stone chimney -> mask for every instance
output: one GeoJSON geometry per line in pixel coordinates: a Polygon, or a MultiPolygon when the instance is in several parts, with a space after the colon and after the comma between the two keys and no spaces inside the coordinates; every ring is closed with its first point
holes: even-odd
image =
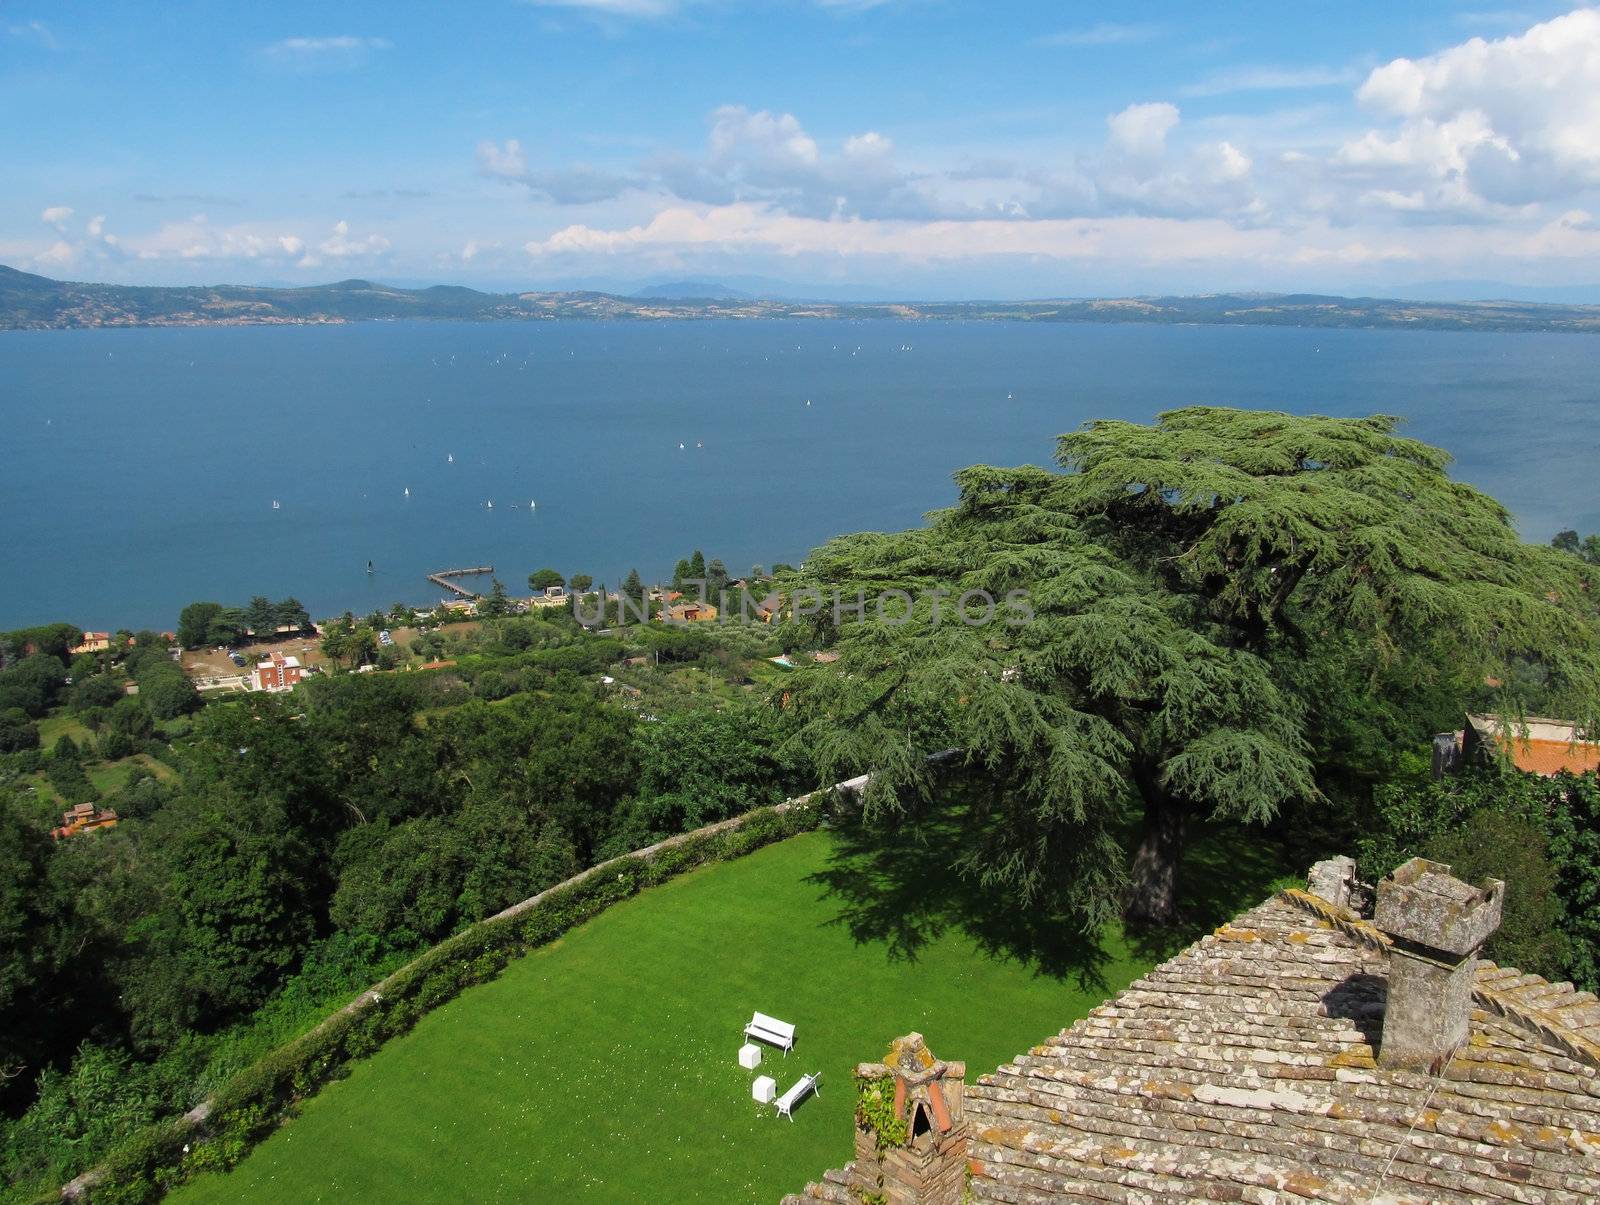
{"type": "Polygon", "coordinates": [[[912,1033],[894,1040],[882,1063],[862,1063],[855,1070],[862,1092],[880,1092],[879,1099],[892,1102],[892,1117],[904,1127],[904,1143],[888,1142],[873,1125],[864,1108],[858,1108],[853,1186],[858,1195],[873,1196],[889,1205],[959,1205],[964,1193],[968,1146],[968,1129],[964,1114],[964,1063],[939,1061],[927,1048],[921,1034],[912,1033]]]}
{"type": "Polygon", "coordinates": [[[1351,908],[1355,884],[1356,862],[1348,856],[1340,856],[1314,863],[1308,877],[1308,893],[1343,908],[1351,908]]]}
{"type": "Polygon", "coordinates": [[[1381,1066],[1436,1073],[1467,1040],[1477,957],[1485,941],[1500,925],[1505,883],[1490,879],[1477,889],[1451,876],[1450,866],[1415,857],[1379,881],[1375,925],[1391,937],[1387,1000],[1378,1060],[1381,1066]]]}

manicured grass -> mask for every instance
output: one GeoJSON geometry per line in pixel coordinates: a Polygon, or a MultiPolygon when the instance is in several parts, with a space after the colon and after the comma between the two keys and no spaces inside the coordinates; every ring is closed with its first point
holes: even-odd
{"type": "Polygon", "coordinates": [[[176,1195],[181,1201],[561,1201],[769,1201],[851,1156],[854,1064],[879,1057],[892,1037],[916,1028],[942,1057],[967,1060],[973,1077],[1062,1028],[1147,968],[1113,933],[1099,952],[1064,935],[1018,923],[1015,909],[998,909],[970,926],[954,914],[972,898],[935,873],[884,886],[909,909],[881,926],[860,910],[861,893],[835,889],[844,880],[866,886],[901,870],[826,831],[798,837],[729,863],[703,869],[626,902],[437,1011],[317,1096],[228,1176],[207,1176],[176,1195]],[[784,1088],[805,1072],[822,1071],[822,1094],[798,1108],[793,1124],[750,1100],[750,1078],[735,1062],[741,1027],[755,1008],[798,1024],[798,1048],[787,1058],[769,1048],[760,1067],[784,1088]]]}

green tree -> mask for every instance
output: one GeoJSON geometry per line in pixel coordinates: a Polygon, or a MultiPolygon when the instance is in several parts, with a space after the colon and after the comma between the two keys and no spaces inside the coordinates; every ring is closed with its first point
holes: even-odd
{"type": "Polygon", "coordinates": [[[672,590],[682,591],[685,579],[691,576],[691,562],[686,558],[680,558],[675,564],[672,580],[672,590]]]}
{"type": "Polygon", "coordinates": [[[384,838],[342,869],[330,912],[332,923],[342,931],[387,937],[402,946],[436,939],[450,933],[460,917],[458,902],[465,872],[464,854],[459,837],[444,818],[419,819],[388,830],[384,838]]]}
{"type": "MultiPolygon", "coordinates": [[[[954,746],[981,785],[972,808],[973,839],[964,869],[1025,898],[1049,890],[1093,925],[1121,898],[1131,919],[1169,924],[1179,913],[1178,861],[1196,822],[1210,816],[1264,823],[1287,804],[1324,798],[1309,737],[1327,718],[1306,666],[1336,663],[1341,681],[1366,668],[1376,690],[1393,688],[1383,668],[1405,655],[1432,666],[1460,707],[1488,676],[1507,681],[1513,665],[1537,667],[1542,701],[1583,719],[1594,716],[1600,661],[1589,569],[1548,549],[1522,544],[1499,503],[1447,477],[1445,453],[1394,434],[1394,418],[1336,419],[1197,407],[1163,414],[1155,426],[1099,421],[1061,439],[1058,457],[1068,473],[980,466],[957,473],[961,501],[916,532],[837,539],[807,561],[807,573],[848,597],[888,589],[949,591],[939,623],[927,598],[904,624],[826,614],[817,627],[838,643],[844,662],[794,685],[801,736],[831,778],[875,770],[863,807],[878,819],[933,805],[933,751],[954,746]],[[1122,847],[1120,818],[1131,807],[1142,819],[1131,861],[1122,847]],[[969,590],[984,590],[997,606],[952,607],[969,590]],[[999,603],[1013,590],[1026,593],[1015,610],[999,603]]],[[[1410,696],[1398,691],[1387,701],[1404,710],[1410,696]]]]}
{"type": "Polygon", "coordinates": [[[492,582],[489,594],[479,599],[477,606],[477,612],[480,617],[493,619],[503,617],[510,613],[510,603],[506,588],[499,578],[494,578],[492,582]]]}
{"type": "Polygon", "coordinates": [[[163,810],[153,821],[152,843],[162,880],[162,903],[144,932],[153,961],[171,959],[173,967],[149,966],[147,971],[162,978],[145,983],[146,1026],[169,1039],[177,1035],[166,1023],[148,1015],[174,988],[174,975],[205,1017],[222,1020],[258,1006],[297,962],[314,934],[315,915],[309,904],[310,885],[316,882],[309,850],[293,827],[281,827],[273,810],[245,797],[207,794],[190,797],[163,810]]]}
{"type": "Polygon", "coordinates": [[[275,604],[273,617],[277,625],[291,626],[298,631],[309,631],[312,626],[310,614],[297,598],[290,596],[275,604]]]}
{"type": "Polygon", "coordinates": [[[38,748],[40,743],[38,725],[21,708],[11,708],[0,712],[0,754],[38,748]]]}
{"type": "Polygon", "coordinates": [[[52,654],[34,653],[10,664],[4,671],[0,671],[0,710],[19,709],[34,717],[42,717],[57,700],[64,689],[66,675],[62,661],[52,654]]]}
{"type": "Polygon", "coordinates": [[[51,1051],[55,1014],[62,1006],[63,972],[69,962],[73,935],[70,922],[71,898],[57,898],[47,878],[51,851],[50,840],[24,821],[10,798],[0,794],[0,1102],[8,1103],[16,1089],[32,1086],[22,1073],[51,1051]]]}
{"type": "Polygon", "coordinates": [[[1457,864],[1457,873],[1474,881],[1488,875],[1507,881],[1506,921],[1492,957],[1553,978],[1570,978],[1589,991],[1600,987],[1600,780],[1594,772],[1545,778],[1499,765],[1471,768],[1438,781],[1421,765],[1376,789],[1370,816],[1353,848],[1363,877],[1374,878],[1413,856],[1422,855],[1457,864]]]}
{"type": "Polygon", "coordinates": [[[248,622],[244,611],[238,608],[227,607],[219,610],[212,619],[206,630],[205,643],[218,646],[228,646],[239,643],[244,639],[244,635],[248,622]]]}
{"type": "Polygon", "coordinates": [[[363,623],[355,628],[349,635],[346,650],[347,659],[352,666],[373,663],[380,648],[375,629],[370,625],[363,623]]]}
{"type": "Polygon", "coordinates": [[[192,682],[172,665],[169,672],[149,674],[140,681],[138,697],[151,716],[159,720],[169,720],[192,711],[199,706],[199,695],[192,682]]]}
{"type": "Polygon", "coordinates": [[[713,558],[706,567],[706,589],[707,597],[715,601],[727,587],[730,576],[723,562],[718,558],[713,558]]]}
{"type": "Polygon", "coordinates": [[[124,689],[120,677],[98,673],[76,680],[68,693],[68,702],[72,710],[82,712],[90,708],[102,708],[111,706],[124,697],[124,689]]]}
{"type": "Polygon", "coordinates": [[[569,580],[570,589],[579,595],[586,594],[595,582],[590,574],[579,573],[571,576],[569,580]]]}
{"type": "Polygon", "coordinates": [[[221,605],[214,602],[194,602],[183,608],[179,617],[177,635],[179,642],[187,649],[197,649],[206,645],[212,625],[222,611],[221,605]]]}
{"type": "Polygon", "coordinates": [[[565,585],[565,578],[555,569],[546,567],[529,574],[528,579],[529,589],[535,593],[543,593],[548,587],[565,585]]]}
{"type": "Polygon", "coordinates": [[[704,709],[664,715],[658,722],[641,726],[639,737],[640,768],[636,803],[631,808],[642,827],[640,845],[651,839],[691,829],[781,801],[784,796],[784,771],[774,751],[777,742],[769,718],[740,710],[722,711],[704,709]]]}
{"type": "Polygon", "coordinates": [[[696,548],[689,559],[688,566],[688,572],[684,575],[685,579],[703,582],[707,573],[707,567],[704,554],[696,548]]]}
{"type": "Polygon", "coordinates": [[[105,725],[108,731],[121,733],[136,741],[148,739],[153,733],[154,725],[151,714],[142,697],[120,697],[109,709],[106,716],[105,725]]]}
{"type": "Polygon", "coordinates": [[[1470,814],[1461,827],[1433,838],[1425,856],[1450,865],[1456,877],[1473,884],[1495,877],[1507,883],[1501,923],[1485,949],[1485,956],[1505,965],[1558,980],[1571,975],[1568,939],[1561,927],[1562,910],[1556,869],[1550,861],[1545,835],[1535,822],[1490,806],[1470,814]]]}
{"type": "Polygon", "coordinates": [[[638,570],[635,568],[630,570],[622,586],[622,593],[627,597],[639,602],[643,601],[646,591],[638,570]]]}
{"type": "Polygon", "coordinates": [[[246,624],[257,641],[271,641],[275,637],[279,614],[277,606],[266,596],[259,595],[252,598],[245,609],[244,617],[246,624]]]}

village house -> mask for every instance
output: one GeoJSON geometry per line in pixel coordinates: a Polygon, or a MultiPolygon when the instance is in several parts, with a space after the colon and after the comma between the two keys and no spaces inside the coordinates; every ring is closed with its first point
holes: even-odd
{"type": "Polygon", "coordinates": [[[68,650],[70,654],[75,656],[80,654],[105,652],[109,650],[111,636],[110,632],[85,631],[81,642],[68,650]]]}
{"type": "Polygon", "coordinates": [[[81,833],[115,826],[119,821],[118,815],[113,809],[98,809],[91,803],[82,803],[74,806],[63,813],[61,826],[52,830],[52,839],[60,840],[81,833]]]}
{"type": "Polygon", "coordinates": [[[1591,739],[1570,721],[1531,717],[1521,721],[1497,715],[1468,715],[1461,731],[1435,736],[1433,766],[1436,777],[1466,766],[1488,764],[1503,754],[1517,770],[1550,778],[1562,772],[1577,774],[1600,769],[1600,743],[1591,739]]]}
{"type": "Polygon", "coordinates": [[[718,614],[717,608],[710,603],[697,601],[667,606],[656,618],[666,622],[683,623],[705,622],[716,621],[718,614]]]}
{"type": "Polygon", "coordinates": [[[304,670],[298,658],[291,655],[287,656],[275,651],[257,665],[255,671],[255,689],[274,692],[291,690],[302,681],[304,670]]]}
{"type": "Polygon", "coordinates": [[[1600,1198],[1600,1002],[1591,994],[1477,957],[1499,923],[1506,884],[1467,885],[1442,864],[1414,858],[1371,888],[1356,881],[1354,860],[1340,857],[1314,866],[1307,890],[1287,889],[1197,942],[1071,1026],[966,1086],[963,1065],[936,1060],[915,1033],[897,1041],[883,1062],[856,1067],[863,1086],[892,1079],[893,1110],[907,1132],[903,1144],[884,1143],[858,1120],[853,1162],[784,1199],[786,1205],[873,1200],[889,1205],[1098,1200],[1287,1202],[1592,1201],[1600,1198]]]}

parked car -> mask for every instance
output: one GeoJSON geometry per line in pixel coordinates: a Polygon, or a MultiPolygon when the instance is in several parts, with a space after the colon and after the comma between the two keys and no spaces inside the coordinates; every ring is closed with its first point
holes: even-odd
{"type": "Polygon", "coordinates": [[[237,652],[232,652],[229,655],[231,661],[237,666],[241,668],[246,667],[247,662],[243,656],[237,652]]]}

